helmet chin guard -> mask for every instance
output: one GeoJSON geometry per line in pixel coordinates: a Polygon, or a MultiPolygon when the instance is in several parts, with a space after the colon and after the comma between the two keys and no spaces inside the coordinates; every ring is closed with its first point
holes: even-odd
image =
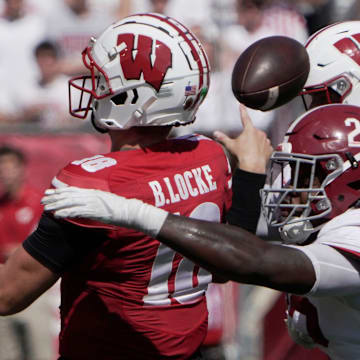
{"type": "Polygon", "coordinates": [[[70,113],[78,118],[86,118],[91,109],[93,113],[94,122],[98,128],[112,130],[128,129],[134,126],[155,126],[180,125],[193,122],[198,108],[207,94],[210,82],[210,68],[206,53],[199,41],[184,25],[169,17],[153,13],[132,15],[111,25],[96,39],[91,39],[89,46],[83,52],[83,62],[91,74],[74,78],[69,81],[70,113]],[[76,97],[71,92],[75,90],[81,95],[76,97]],[[74,104],[76,98],[81,100],[74,104]]]}
{"type": "Polygon", "coordinates": [[[295,217],[290,220],[298,222],[291,222],[279,228],[280,237],[285,244],[301,244],[306,241],[311,234],[316,231],[309,220],[301,220],[301,218],[298,218],[298,221],[295,217]]]}

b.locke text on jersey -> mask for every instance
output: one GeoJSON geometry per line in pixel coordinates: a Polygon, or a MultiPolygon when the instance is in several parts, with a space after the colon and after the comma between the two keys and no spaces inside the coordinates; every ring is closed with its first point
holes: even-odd
{"type": "Polygon", "coordinates": [[[209,165],[203,165],[203,166],[184,171],[182,174],[178,173],[173,176],[173,178],[165,177],[159,181],[155,180],[148,183],[153,192],[155,201],[155,206],[160,207],[169,204],[176,203],[182,200],[186,200],[190,197],[196,197],[202,194],[204,194],[217,189],[217,185],[211,174],[211,169],[209,165]]]}

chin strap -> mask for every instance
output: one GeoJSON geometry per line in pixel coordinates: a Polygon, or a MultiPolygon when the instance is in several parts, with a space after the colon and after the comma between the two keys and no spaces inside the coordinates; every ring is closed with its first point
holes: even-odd
{"type": "Polygon", "coordinates": [[[91,122],[96,131],[98,131],[98,132],[103,134],[108,133],[108,132],[110,130],[101,128],[97,125],[96,125],[95,121],[95,117],[92,111],[91,116],[91,122]]]}
{"type": "MultiPolygon", "coordinates": [[[[311,222],[307,220],[302,220],[304,221],[300,221],[293,223],[287,224],[279,229],[281,239],[282,239],[285,244],[300,244],[304,243],[313,232],[317,230],[312,226],[311,222]]],[[[292,218],[291,220],[295,220],[297,218],[292,218]]]]}
{"type": "Polygon", "coordinates": [[[309,349],[313,348],[317,345],[316,344],[312,338],[306,333],[298,329],[298,327],[297,323],[305,322],[306,320],[307,319],[299,320],[305,317],[304,316],[304,315],[296,311],[294,312],[292,316],[290,316],[288,309],[286,312],[287,319],[286,317],[285,321],[288,332],[293,341],[298,344],[304,347],[309,349]]]}

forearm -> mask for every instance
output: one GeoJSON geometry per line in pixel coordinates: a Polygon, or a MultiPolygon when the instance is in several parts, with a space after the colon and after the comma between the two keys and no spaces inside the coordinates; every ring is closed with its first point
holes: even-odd
{"type": "Polygon", "coordinates": [[[264,185],[266,177],[265,174],[252,173],[238,169],[234,172],[232,189],[233,189],[232,205],[226,217],[228,223],[240,227],[253,233],[255,233],[260,215],[261,204],[260,195],[260,190],[264,185]]]}
{"type": "Polygon", "coordinates": [[[17,312],[13,309],[17,306],[17,300],[15,294],[17,291],[18,286],[16,281],[18,280],[12,281],[11,275],[8,271],[12,268],[13,260],[10,256],[5,263],[0,264],[0,316],[9,315],[17,312]]]}
{"type": "MultiPolygon", "coordinates": [[[[229,277],[234,277],[234,273],[238,274],[244,272],[240,269],[246,265],[244,262],[250,263],[251,259],[255,258],[261,253],[261,249],[267,245],[260,241],[258,247],[254,245],[259,239],[244,230],[227,225],[201,221],[169,214],[157,237],[157,239],[212,272],[216,272],[223,276],[229,277]],[[245,245],[253,238],[254,238],[251,246],[245,245]],[[236,242],[241,242],[242,246],[234,246],[236,242]]],[[[234,278],[231,280],[239,280],[234,278]]]]}
{"type": "Polygon", "coordinates": [[[297,293],[305,293],[310,290],[315,279],[311,263],[300,251],[294,249],[268,243],[245,230],[234,226],[196,220],[169,214],[160,231],[157,238],[162,242],[211,272],[233,281],[265,286],[282,291],[297,293]]]}
{"type": "Polygon", "coordinates": [[[0,314],[1,316],[14,314],[24,309],[28,306],[57,281],[58,276],[54,274],[37,262],[24,250],[20,245],[17,250],[9,257],[5,264],[1,264],[0,269],[0,314]]]}

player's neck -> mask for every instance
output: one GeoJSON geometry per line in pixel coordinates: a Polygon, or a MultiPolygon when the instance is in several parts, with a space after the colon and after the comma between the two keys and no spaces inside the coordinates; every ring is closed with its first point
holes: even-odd
{"type": "Polygon", "coordinates": [[[147,147],[163,141],[167,138],[171,130],[171,126],[159,126],[157,127],[134,127],[126,130],[110,131],[109,133],[112,143],[111,150],[114,151],[126,150],[137,149],[147,147]]]}

